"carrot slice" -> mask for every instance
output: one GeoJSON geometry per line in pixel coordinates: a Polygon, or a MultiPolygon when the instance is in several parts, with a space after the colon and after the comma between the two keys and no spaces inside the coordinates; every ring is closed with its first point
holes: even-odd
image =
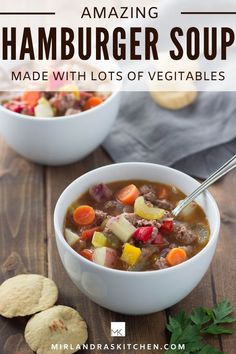
{"type": "Polygon", "coordinates": [[[168,189],[165,187],[161,187],[159,191],[158,192],[158,198],[161,199],[165,199],[167,198],[169,193],[168,194],[168,189]]]}
{"type": "Polygon", "coordinates": [[[134,184],[131,184],[123,188],[118,192],[116,196],[118,200],[122,203],[126,205],[130,205],[133,204],[136,199],[140,194],[139,190],[138,189],[134,184]]]}
{"type": "Polygon", "coordinates": [[[95,228],[85,230],[83,231],[82,232],[80,236],[80,239],[85,241],[91,238],[92,238],[93,235],[95,231],[100,231],[101,228],[99,227],[93,227],[95,228]]]}
{"type": "Polygon", "coordinates": [[[95,213],[94,209],[90,206],[86,205],[82,205],[82,206],[77,207],[73,213],[73,218],[75,222],[76,223],[80,225],[88,225],[92,223],[94,221],[95,217],[95,213]]]}
{"type": "Polygon", "coordinates": [[[100,97],[92,96],[94,97],[90,97],[86,102],[84,106],[84,108],[85,110],[90,109],[96,106],[101,104],[103,101],[100,97]]]}
{"type": "Polygon", "coordinates": [[[186,253],[184,249],[180,248],[174,248],[170,250],[166,257],[166,259],[167,263],[171,266],[174,266],[179,264],[187,260],[188,258],[186,253]]]}
{"type": "Polygon", "coordinates": [[[92,261],[93,251],[90,249],[85,249],[81,251],[80,254],[80,255],[89,260],[92,261]]]}
{"type": "Polygon", "coordinates": [[[27,91],[25,92],[24,92],[22,96],[22,100],[26,102],[29,106],[34,107],[38,104],[38,100],[40,99],[41,95],[41,93],[36,91],[27,91]]]}

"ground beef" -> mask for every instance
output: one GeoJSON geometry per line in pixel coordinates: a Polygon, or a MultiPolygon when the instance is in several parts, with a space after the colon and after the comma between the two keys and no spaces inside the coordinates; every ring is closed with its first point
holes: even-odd
{"type": "Polygon", "coordinates": [[[123,213],[124,212],[132,212],[133,210],[132,206],[125,206],[119,202],[115,200],[109,200],[111,201],[107,201],[104,205],[104,208],[108,214],[113,215],[119,215],[123,213]]]}
{"type": "Polygon", "coordinates": [[[141,271],[145,269],[149,269],[151,266],[152,261],[151,259],[154,254],[159,251],[157,247],[152,245],[148,245],[150,246],[144,247],[142,248],[142,252],[140,257],[138,261],[134,266],[130,268],[130,270],[137,271],[141,271]]]}
{"type": "Polygon", "coordinates": [[[153,226],[157,228],[160,228],[161,226],[160,222],[159,222],[156,220],[146,220],[139,217],[133,213],[124,213],[125,218],[132,224],[136,227],[151,226],[153,226]]]}
{"type": "Polygon", "coordinates": [[[27,106],[23,108],[21,112],[21,114],[23,114],[33,116],[34,114],[34,108],[32,108],[27,106]]]}
{"type": "Polygon", "coordinates": [[[55,97],[56,92],[54,91],[46,91],[42,93],[42,96],[48,100],[50,100],[54,95],[55,97]]]}
{"type": "Polygon", "coordinates": [[[85,91],[81,91],[80,94],[80,99],[86,99],[87,100],[89,98],[93,96],[92,93],[85,91]]]}
{"type": "Polygon", "coordinates": [[[123,212],[126,213],[133,213],[134,209],[135,208],[131,205],[127,205],[123,206],[123,212]]]}
{"type": "Polygon", "coordinates": [[[105,219],[106,219],[108,215],[107,213],[100,210],[95,210],[95,217],[96,215],[95,221],[93,226],[100,226],[105,219]]]}
{"type": "Polygon", "coordinates": [[[155,194],[156,194],[154,188],[150,185],[143,185],[140,187],[140,191],[141,195],[145,195],[149,193],[150,192],[154,193],[155,194]]]}
{"type": "Polygon", "coordinates": [[[150,220],[141,219],[137,220],[137,221],[135,225],[136,227],[151,226],[158,228],[162,227],[161,226],[160,222],[156,220],[150,220]]]}
{"type": "Polygon", "coordinates": [[[184,246],[180,248],[184,249],[188,257],[190,257],[191,256],[193,251],[193,247],[189,245],[190,246],[184,246]]]}
{"type": "Polygon", "coordinates": [[[144,185],[140,187],[140,191],[141,195],[146,199],[144,200],[151,202],[151,203],[155,203],[155,202],[157,198],[156,193],[153,187],[149,185],[144,185]]]}
{"type": "Polygon", "coordinates": [[[57,95],[50,99],[50,103],[56,110],[58,115],[65,115],[65,113],[69,108],[73,108],[74,105],[76,101],[75,95],[72,93],[68,93],[63,96],[59,96],[57,95]]]}
{"type": "Polygon", "coordinates": [[[156,260],[154,264],[154,268],[159,269],[164,269],[169,267],[165,259],[166,258],[161,257],[160,258],[156,260]]]}
{"type": "Polygon", "coordinates": [[[144,260],[149,258],[154,254],[159,252],[159,251],[158,247],[157,247],[153,245],[148,245],[147,247],[143,247],[142,250],[141,257],[140,255],[140,260],[144,260]]]}
{"type": "Polygon", "coordinates": [[[169,246],[170,249],[175,248],[179,247],[178,246],[177,244],[173,243],[172,242],[169,246]]]}
{"type": "Polygon", "coordinates": [[[156,200],[154,204],[158,207],[169,211],[173,210],[173,204],[165,199],[161,200],[157,199],[156,200]]]}
{"type": "Polygon", "coordinates": [[[165,247],[160,253],[160,258],[165,258],[169,252],[172,248],[177,248],[178,246],[174,243],[172,243],[168,245],[168,241],[166,240],[165,240],[167,243],[168,247],[165,247]]]}
{"type": "Polygon", "coordinates": [[[180,223],[175,223],[174,225],[174,229],[173,234],[176,240],[184,245],[189,245],[193,243],[197,238],[197,234],[191,230],[185,225],[180,223]]]}
{"type": "Polygon", "coordinates": [[[73,247],[73,248],[76,252],[80,252],[82,250],[86,248],[86,241],[80,240],[78,240],[73,247]]]}
{"type": "Polygon", "coordinates": [[[153,187],[149,185],[144,185],[140,187],[140,192],[143,196],[145,200],[145,201],[149,202],[158,207],[166,210],[170,211],[174,208],[173,207],[172,203],[171,203],[165,199],[162,200],[158,199],[155,191],[153,187]]]}
{"type": "Polygon", "coordinates": [[[140,220],[140,218],[136,215],[133,213],[124,213],[124,217],[132,224],[135,226],[136,225],[138,220],[140,220]]]}
{"type": "Polygon", "coordinates": [[[166,247],[168,248],[164,248],[161,252],[160,255],[160,258],[165,258],[170,250],[170,247],[166,247]]]}

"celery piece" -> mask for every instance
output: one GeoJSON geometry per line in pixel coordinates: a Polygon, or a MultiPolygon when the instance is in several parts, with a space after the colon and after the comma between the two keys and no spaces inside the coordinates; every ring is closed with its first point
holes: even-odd
{"type": "Polygon", "coordinates": [[[135,200],[134,209],[135,214],[147,220],[158,220],[164,217],[165,215],[165,210],[157,207],[152,207],[148,206],[145,202],[144,197],[140,196],[135,200]]]}

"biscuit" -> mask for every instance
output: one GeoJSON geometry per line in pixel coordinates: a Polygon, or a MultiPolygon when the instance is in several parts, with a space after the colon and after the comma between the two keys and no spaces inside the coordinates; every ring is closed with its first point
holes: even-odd
{"type": "Polygon", "coordinates": [[[150,93],[154,101],[160,105],[161,107],[172,110],[177,110],[186,107],[191,104],[196,100],[197,96],[197,92],[193,90],[194,91],[182,91],[184,92],[179,91],[161,92],[151,91],[150,93]]]}
{"type": "Polygon", "coordinates": [[[50,279],[40,275],[34,274],[22,274],[14,277],[10,278],[1,284],[0,289],[0,315],[9,318],[20,316],[27,316],[46,309],[53,306],[56,302],[58,297],[58,290],[56,284],[50,279]]]}
{"type": "Polygon", "coordinates": [[[85,322],[77,311],[72,308],[66,306],[58,305],[34,315],[27,324],[25,330],[25,339],[30,348],[38,354],[47,354],[51,352],[55,354],[71,354],[77,352],[80,348],[77,346],[86,343],[88,337],[87,326],[85,322]]]}

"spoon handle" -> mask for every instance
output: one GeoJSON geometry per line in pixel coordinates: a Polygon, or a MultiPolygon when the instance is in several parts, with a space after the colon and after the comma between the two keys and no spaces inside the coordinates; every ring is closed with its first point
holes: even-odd
{"type": "Polygon", "coordinates": [[[227,173],[229,172],[236,167],[236,155],[235,155],[210,176],[195,190],[188,196],[183,200],[179,202],[175,209],[172,212],[173,216],[175,217],[190,203],[195,199],[206,189],[212,184],[227,173]]]}

